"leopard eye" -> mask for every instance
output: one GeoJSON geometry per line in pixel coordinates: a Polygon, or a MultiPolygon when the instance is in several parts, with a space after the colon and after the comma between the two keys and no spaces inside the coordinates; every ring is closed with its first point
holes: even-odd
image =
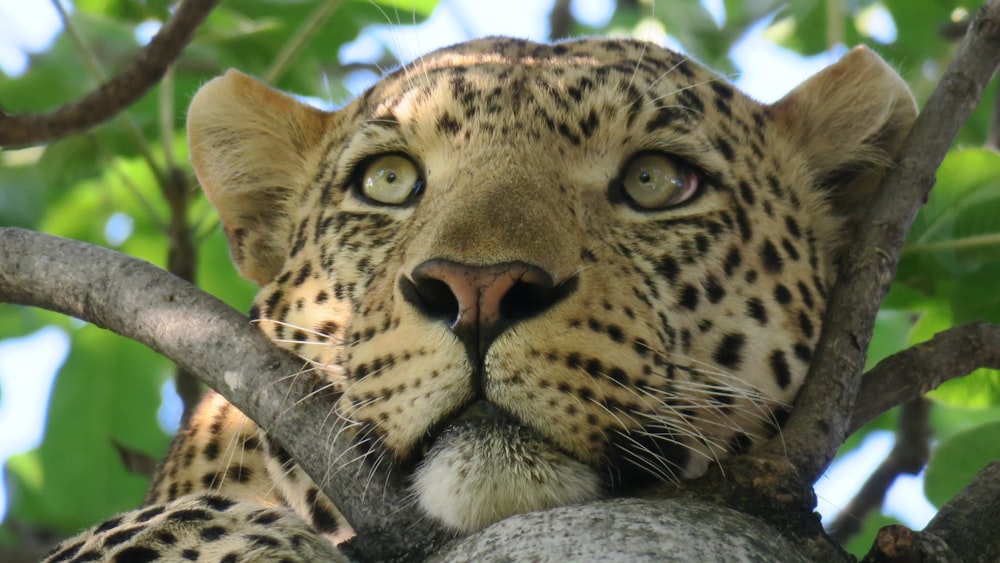
{"type": "Polygon", "coordinates": [[[636,157],[626,166],[622,181],[622,190],[627,199],[643,209],[658,210],[676,206],[686,202],[697,193],[700,182],[699,175],[688,167],[665,155],[646,153],[636,157]]]}
{"type": "Polygon", "coordinates": [[[368,163],[360,180],[360,190],[365,197],[375,202],[390,205],[401,205],[405,203],[422,190],[423,182],[419,169],[411,159],[403,155],[397,154],[389,154],[376,157],[368,163]]]}

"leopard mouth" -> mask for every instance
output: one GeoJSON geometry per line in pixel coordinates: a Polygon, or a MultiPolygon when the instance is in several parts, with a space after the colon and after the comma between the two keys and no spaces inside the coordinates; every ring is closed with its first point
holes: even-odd
{"type": "Polygon", "coordinates": [[[486,399],[475,399],[458,408],[428,429],[423,438],[415,448],[409,458],[400,464],[408,474],[427,456],[436,443],[448,435],[465,431],[471,428],[482,425],[503,425],[522,426],[513,415],[507,413],[486,399]]]}
{"type": "Polygon", "coordinates": [[[513,514],[594,500],[604,495],[603,482],[595,469],[563,451],[540,434],[486,401],[475,401],[447,419],[436,433],[429,435],[411,472],[413,492],[424,511],[457,531],[474,531],[513,514]]]}

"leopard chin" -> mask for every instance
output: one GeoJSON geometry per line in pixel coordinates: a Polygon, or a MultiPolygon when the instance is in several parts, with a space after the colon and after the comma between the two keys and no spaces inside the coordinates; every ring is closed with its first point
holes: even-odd
{"type": "Polygon", "coordinates": [[[593,468],[566,455],[525,428],[507,421],[475,421],[458,423],[444,431],[415,470],[413,487],[421,509],[459,532],[475,531],[512,515],[537,510],[592,501],[602,497],[601,479],[593,468]]]}

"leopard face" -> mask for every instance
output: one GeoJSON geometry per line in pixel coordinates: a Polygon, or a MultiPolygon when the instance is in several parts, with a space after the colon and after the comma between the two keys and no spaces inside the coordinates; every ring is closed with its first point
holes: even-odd
{"type": "Polygon", "coordinates": [[[337,417],[365,454],[359,463],[383,464],[411,485],[421,508],[457,530],[474,530],[513,513],[637,492],[650,485],[699,476],[711,465],[777,434],[807,371],[848,224],[877,182],[913,118],[913,103],[904,84],[874,53],[858,49],[772,106],[759,104],[681,55],[638,41],[592,39],[549,45],[490,37],[435,52],[387,76],[361,97],[334,113],[313,109],[236,72],[209,83],[197,95],[188,118],[192,155],[200,180],[221,216],[240,272],[262,285],[251,315],[271,338],[304,357],[341,389],[337,417]]]}

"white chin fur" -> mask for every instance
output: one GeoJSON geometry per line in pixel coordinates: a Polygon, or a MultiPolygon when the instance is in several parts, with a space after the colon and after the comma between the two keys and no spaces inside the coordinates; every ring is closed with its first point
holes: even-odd
{"type": "Polygon", "coordinates": [[[477,530],[511,515],[535,510],[585,502],[599,498],[601,489],[600,479],[592,468],[559,452],[521,428],[507,424],[484,423],[453,428],[439,439],[415,472],[414,488],[422,509],[454,529],[465,532],[477,530]]]}

